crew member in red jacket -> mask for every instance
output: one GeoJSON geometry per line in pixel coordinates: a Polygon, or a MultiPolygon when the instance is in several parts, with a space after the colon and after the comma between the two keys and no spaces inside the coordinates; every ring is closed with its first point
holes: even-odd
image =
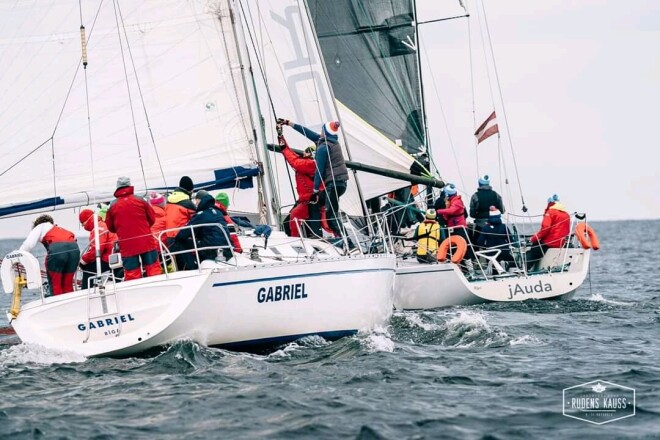
{"type": "Polygon", "coordinates": [[[527,270],[532,269],[537,262],[541,259],[549,248],[562,248],[566,243],[567,238],[570,233],[570,216],[565,207],[559,202],[559,198],[556,194],[546,200],[548,203],[545,211],[540,229],[531,237],[530,241],[532,246],[526,255],[527,263],[527,270]]]}
{"type": "Polygon", "coordinates": [[[106,223],[109,230],[117,234],[119,241],[119,247],[123,263],[125,280],[137,279],[142,277],[142,267],[146,272],[146,276],[160,275],[162,271],[158,259],[157,245],[151,233],[151,226],[155,221],[155,216],[152,208],[145,200],[134,195],[134,189],[128,177],[120,177],[117,182],[117,188],[114,194],[116,200],[112,202],[106,216],[106,223]]]}
{"type": "MultiPolygon", "coordinates": [[[[160,233],[166,229],[166,213],[165,209],[167,201],[164,195],[156,192],[150,192],[148,200],[155,214],[155,221],[151,227],[152,234],[157,241],[159,239],[160,233]]],[[[166,245],[167,236],[164,233],[161,238],[166,245]]]]}
{"type": "Polygon", "coordinates": [[[288,164],[295,170],[296,188],[298,194],[298,198],[295,205],[289,213],[289,225],[292,237],[300,237],[299,222],[304,220],[315,237],[322,237],[321,224],[321,209],[325,204],[325,187],[322,181],[320,187],[319,200],[315,203],[310,203],[314,190],[314,178],[316,171],[316,162],[314,159],[315,146],[310,146],[305,149],[302,157],[290,149],[288,144],[282,135],[278,133],[278,140],[281,147],[281,151],[288,164]]]}
{"type": "Polygon", "coordinates": [[[445,204],[446,208],[436,210],[437,214],[443,216],[446,222],[447,228],[454,228],[450,234],[461,236],[467,242],[466,261],[467,268],[470,268],[472,263],[468,262],[474,258],[474,254],[468,238],[465,206],[454,184],[448,183],[443,189],[446,196],[445,204]]]}
{"type": "MultiPolygon", "coordinates": [[[[94,212],[89,209],[83,209],[79,214],[79,220],[84,229],[89,232],[89,246],[87,251],[81,255],[80,262],[80,267],[83,273],[82,284],[83,289],[88,288],[89,279],[96,274],[97,270],[96,263],[96,245],[94,227],[94,212]]],[[[109,263],[109,256],[112,254],[114,245],[117,240],[117,235],[109,231],[105,222],[98,215],[98,231],[101,266],[101,272],[106,272],[111,270],[109,263]]]]}
{"type": "Polygon", "coordinates": [[[29,252],[40,242],[45,246],[47,252],[45,263],[50,288],[53,295],[58,295],[73,291],[73,281],[80,259],[80,251],[74,234],[70,231],[55,225],[52,217],[48,215],[40,215],[33,223],[33,228],[18,250],[29,252]]]}

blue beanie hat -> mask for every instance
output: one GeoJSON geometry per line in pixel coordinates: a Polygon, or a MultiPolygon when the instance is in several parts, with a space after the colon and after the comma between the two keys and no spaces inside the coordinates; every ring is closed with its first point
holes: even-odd
{"type": "Polygon", "coordinates": [[[448,183],[443,189],[445,193],[447,196],[451,196],[457,194],[457,192],[456,188],[454,184],[448,183]]]}
{"type": "Polygon", "coordinates": [[[486,186],[490,185],[489,175],[485,175],[484,176],[480,178],[478,182],[479,184],[479,186],[486,186]]]}
{"type": "Polygon", "coordinates": [[[548,203],[552,203],[560,201],[559,200],[559,198],[557,194],[554,194],[554,195],[548,198],[547,201],[548,203]]]}

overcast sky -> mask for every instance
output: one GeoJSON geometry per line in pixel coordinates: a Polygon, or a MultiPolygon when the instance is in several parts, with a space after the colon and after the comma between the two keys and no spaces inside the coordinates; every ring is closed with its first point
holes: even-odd
{"type": "MultiPolygon", "coordinates": [[[[503,108],[496,88],[494,101],[490,98],[475,2],[465,2],[470,10],[475,98],[475,123],[473,116],[467,19],[421,25],[424,88],[434,158],[444,179],[455,183],[467,198],[475,190],[479,173],[490,173],[495,188],[506,196],[509,211],[519,212],[521,205],[516,172],[510,157],[506,157],[506,174],[498,163],[498,140],[494,136],[479,145],[479,168],[472,134],[475,127],[496,107],[502,136],[499,145],[509,152],[502,108],[506,111],[521,186],[526,203],[532,213],[540,214],[548,197],[556,192],[569,210],[587,212],[591,220],[660,219],[660,174],[656,158],[660,145],[657,133],[660,99],[660,1],[648,0],[546,0],[540,1],[499,0],[486,2],[486,11],[504,104],[503,108]],[[503,185],[505,174],[509,179],[508,188],[503,185]]],[[[458,0],[418,0],[419,21],[461,14],[458,0]]],[[[34,216],[0,221],[0,237],[24,237],[34,216]]],[[[54,215],[60,224],[81,233],[74,213],[59,212],[54,215]]]]}
{"type": "MultiPolygon", "coordinates": [[[[660,2],[636,0],[554,0],[532,1],[497,0],[485,2],[486,13],[521,183],[527,206],[537,214],[549,196],[556,192],[570,211],[586,211],[592,220],[641,219],[660,218],[660,173],[656,158],[660,144],[657,134],[660,99],[660,2]]],[[[421,25],[421,39],[433,72],[429,74],[427,61],[423,61],[426,102],[434,156],[444,178],[455,183],[469,195],[476,189],[477,171],[473,132],[467,22],[463,19],[421,25]],[[448,122],[452,142],[446,134],[442,110],[448,122]]],[[[475,1],[465,2],[470,10],[474,67],[477,125],[493,111],[490,96],[480,100],[487,88],[475,1]]],[[[461,13],[457,0],[418,0],[419,21],[461,13]]],[[[497,139],[493,137],[478,145],[480,173],[498,174],[497,139]]],[[[495,99],[503,145],[508,149],[502,111],[499,98],[495,99]]],[[[492,183],[500,192],[507,193],[500,175],[492,183]]],[[[512,210],[520,210],[520,199],[517,195],[509,204],[512,210]]],[[[516,178],[510,162],[507,169],[511,185],[516,178]]]]}

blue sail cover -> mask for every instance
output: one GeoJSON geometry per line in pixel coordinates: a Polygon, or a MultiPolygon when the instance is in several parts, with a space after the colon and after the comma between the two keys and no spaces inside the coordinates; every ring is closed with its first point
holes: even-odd
{"type": "MultiPolygon", "coordinates": [[[[68,207],[83,206],[91,204],[93,200],[93,194],[89,193],[85,193],[66,198],[60,197],[52,197],[4,207],[0,207],[0,218],[13,216],[31,212],[37,212],[54,210],[60,208],[68,207]]],[[[197,189],[214,190],[230,188],[247,189],[254,187],[253,178],[259,175],[260,171],[258,167],[246,167],[241,166],[226,169],[214,170],[215,180],[197,182],[194,186],[197,189]]],[[[136,188],[136,194],[146,194],[149,190],[166,191],[171,191],[177,187],[171,186],[169,187],[157,187],[145,189],[141,188],[136,188]]],[[[96,193],[95,195],[97,200],[108,200],[112,198],[111,193],[96,193]]]]}
{"type": "Polygon", "coordinates": [[[309,8],[334,93],[337,99],[393,141],[401,139],[403,148],[410,153],[418,153],[425,150],[425,138],[422,120],[422,109],[417,55],[415,49],[414,7],[411,0],[335,0],[331,1],[307,0],[309,8]]]}

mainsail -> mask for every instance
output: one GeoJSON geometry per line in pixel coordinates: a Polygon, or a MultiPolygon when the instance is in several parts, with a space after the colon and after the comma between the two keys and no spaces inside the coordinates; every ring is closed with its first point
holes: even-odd
{"type": "Polygon", "coordinates": [[[337,0],[331,1],[307,0],[314,25],[336,99],[393,141],[400,140],[407,152],[414,153],[425,151],[425,141],[422,117],[422,109],[414,21],[414,6],[411,0],[337,0]]]}
{"type": "Polygon", "coordinates": [[[18,3],[0,5],[4,25],[0,31],[0,86],[3,110],[0,114],[0,186],[0,217],[30,211],[80,206],[111,198],[117,177],[123,175],[130,176],[138,192],[150,188],[173,188],[183,174],[190,176],[196,184],[212,188],[252,185],[251,177],[258,174],[250,114],[228,1],[211,7],[208,2],[160,1],[156,4],[149,2],[105,2],[98,0],[81,2],[48,2],[39,8],[24,8],[18,3]],[[88,65],[82,69],[80,24],[86,26],[88,65]]]}

